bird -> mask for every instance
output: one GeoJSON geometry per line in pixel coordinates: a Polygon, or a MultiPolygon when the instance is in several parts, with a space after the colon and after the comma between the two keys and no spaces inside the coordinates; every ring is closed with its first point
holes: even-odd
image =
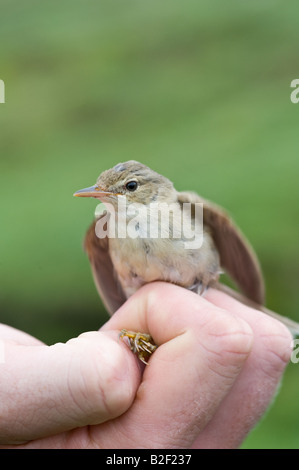
{"type": "MultiPolygon", "coordinates": [[[[138,161],[129,160],[102,172],[93,186],[78,190],[73,195],[77,197],[94,197],[104,204],[105,208],[92,223],[85,236],[84,247],[89,259],[96,286],[106,308],[111,315],[132,295],[145,284],[156,281],[170,282],[202,295],[211,287],[222,290],[243,303],[258,309],[280,320],[295,334],[299,334],[299,324],[264,307],[265,297],[265,289],[262,271],[256,254],[245,236],[223,208],[193,192],[188,191],[178,192],[170,180],[138,161]],[[220,278],[223,273],[227,274],[237,287],[238,291],[220,282],[220,278]]],[[[144,363],[157,347],[149,334],[129,331],[124,329],[120,333],[121,338],[127,337],[129,347],[144,363]]]]}

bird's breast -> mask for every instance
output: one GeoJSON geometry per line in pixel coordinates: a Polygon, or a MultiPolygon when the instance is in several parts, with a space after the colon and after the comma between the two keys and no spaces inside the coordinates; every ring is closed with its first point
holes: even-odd
{"type": "Polygon", "coordinates": [[[145,238],[117,238],[109,239],[109,250],[115,271],[123,290],[128,298],[130,296],[144,284],[158,280],[170,282],[188,288],[192,288],[196,282],[208,285],[210,279],[216,279],[219,275],[219,256],[208,233],[204,233],[203,242],[201,248],[195,250],[187,249],[182,239],[175,239],[159,238],[155,239],[145,238]]]}

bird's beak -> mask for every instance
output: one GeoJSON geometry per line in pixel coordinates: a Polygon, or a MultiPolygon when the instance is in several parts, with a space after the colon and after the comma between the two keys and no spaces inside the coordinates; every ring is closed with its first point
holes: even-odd
{"type": "Polygon", "coordinates": [[[79,190],[74,193],[74,196],[79,197],[89,197],[100,198],[104,196],[112,195],[113,193],[104,190],[98,186],[96,185],[90,187],[79,190]]]}

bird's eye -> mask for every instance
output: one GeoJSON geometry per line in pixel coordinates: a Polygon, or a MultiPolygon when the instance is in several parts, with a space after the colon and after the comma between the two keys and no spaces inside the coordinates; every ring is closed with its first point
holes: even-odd
{"type": "Polygon", "coordinates": [[[126,183],[125,188],[126,186],[126,189],[132,192],[136,190],[138,185],[136,181],[128,181],[130,182],[126,183]]]}

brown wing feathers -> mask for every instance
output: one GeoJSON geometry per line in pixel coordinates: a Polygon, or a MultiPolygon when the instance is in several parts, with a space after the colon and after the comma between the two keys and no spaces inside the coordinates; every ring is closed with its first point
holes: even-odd
{"type": "Polygon", "coordinates": [[[85,237],[84,244],[85,251],[87,252],[90,262],[94,279],[96,286],[105,306],[111,315],[125,302],[126,298],[122,291],[120,284],[117,282],[114,271],[112,262],[109,253],[109,238],[97,238],[95,231],[96,220],[90,226],[85,237]]]}
{"type": "Polygon", "coordinates": [[[221,266],[248,298],[261,305],[264,304],[264,285],[263,278],[257,257],[254,252],[249,243],[241,232],[225,212],[221,208],[214,204],[201,198],[195,193],[184,192],[178,194],[179,202],[203,203],[203,223],[209,228],[220,257],[221,266]]]}

